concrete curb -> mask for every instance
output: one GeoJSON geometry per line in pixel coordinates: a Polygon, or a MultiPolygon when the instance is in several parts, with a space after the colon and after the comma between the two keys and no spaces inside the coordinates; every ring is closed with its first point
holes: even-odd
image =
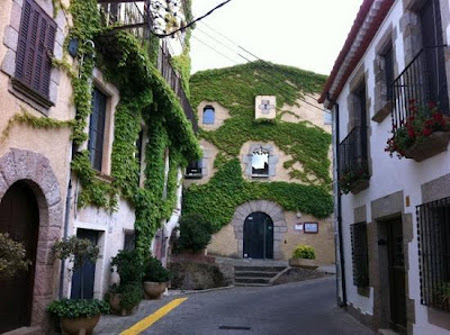
{"type": "Polygon", "coordinates": [[[166,297],[170,297],[182,295],[189,295],[201,293],[205,293],[214,291],[218,291],[230,289],[237,287],[233,285],[229,285],[229,286],[214,288],[202,290],[175,290],[169,291],[169,294],[163,296],[166,297]]]}

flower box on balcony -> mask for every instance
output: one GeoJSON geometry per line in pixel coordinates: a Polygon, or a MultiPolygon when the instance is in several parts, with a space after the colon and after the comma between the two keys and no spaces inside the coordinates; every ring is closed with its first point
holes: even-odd
{"type": "Polygon", "coordinates": [[[369,182],[370,184],[369,178],[370,178],[368,173],[365,169],[357,172],[347,172],[340,178],[339,183],[340,188],[342,193],[345,194],[349,193],[356,194],[369,187],[369,182]]]}
{"type": "Polygon", "coordinates": [[[413,159],[418,162],[420,162],[428,158],[447,150],[448,144],[450,140],[450,132],[446,131],[438,131],[433,133],[427,137],[422,141],[418,143],[413,144],[409,149],[405,150],[403,157],[413,159]]]}

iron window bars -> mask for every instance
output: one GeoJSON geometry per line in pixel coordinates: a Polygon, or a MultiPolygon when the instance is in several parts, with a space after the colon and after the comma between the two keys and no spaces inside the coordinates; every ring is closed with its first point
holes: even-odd
{"type": "Polygon", "coordinates": [[[418,237],[419,265],[421,304],[450,312],[450,197],[416,206],[418,237]]]}

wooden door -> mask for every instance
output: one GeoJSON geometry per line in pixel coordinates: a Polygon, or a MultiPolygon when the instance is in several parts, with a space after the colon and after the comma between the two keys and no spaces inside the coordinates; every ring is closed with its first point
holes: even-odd
{"type": "MultiPolygon", "coordinates": [[[[73,271],[72,278],[71,299],[91,299],[94,297],[94,293],[95,271],[96,265],[93,261],[85,260],[84,265],[80,268],[73,271]]],[[[98,242],[98,231],[83,229],[78,229],[77,233],[77,237],[90,240],[95,246],[98,242]]]]}
{"type": "Polygon", "coordinates": [[[28,271],[24,271],[20,272],[10,279],[0,279],[0,333],[25,326],[29,326],[31,321],[36,255],[39,227],[39,211],[36,199],[33,192],[25,182],[17,182],[9,188],[0,203],[0,233],[8,233],[13,240],[22,242],[26,249],[26,256],[32,263],[28,271]]]}
{"type": "Polygon", "coordinates": [[[391,324],[394,329],[404,332],[406,329],[406,294],[405,275],[406,273],[404,259],[404,252],[402,226],[402,222],[400,218],[387,223],[388,239],[388,256],[389,278],[390,288],[389,286],[390,298],[390,310],[391,324]]]}
{"type": "Polygon", "coordinates": [[[261,212],[255,212],[247,217],[244,223],[244,249],[243,253],[245,258],[264,259],[273,259],[273,223],[269,216],[261,212]]]}

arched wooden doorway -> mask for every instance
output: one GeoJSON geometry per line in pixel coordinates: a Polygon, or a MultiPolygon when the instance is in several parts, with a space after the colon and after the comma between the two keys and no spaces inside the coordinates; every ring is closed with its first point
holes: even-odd
{"type": "Polygon", "coordinates": [[[262,212],[254,212],[245,219],[243,232],[244,236],[243,241],[243,258],[264,259],[273,259],[273,223],[271,217],[262,212]]]}
{"type": "Polygon", "coordinates": [[[22,242],[26,249],[27,253],[27,259],[31,260],[32,264],[27,272],[21,272],[11,279],[0,279],[0,324],[0,333],[17,328],[30,325],[32,308],[36,255],[39,227],[39,210],[35,195],[25,181],[18,181],[11,186],[5,194],[0,203],[0,233],[8,233],[13,240],[22,242]]]}

